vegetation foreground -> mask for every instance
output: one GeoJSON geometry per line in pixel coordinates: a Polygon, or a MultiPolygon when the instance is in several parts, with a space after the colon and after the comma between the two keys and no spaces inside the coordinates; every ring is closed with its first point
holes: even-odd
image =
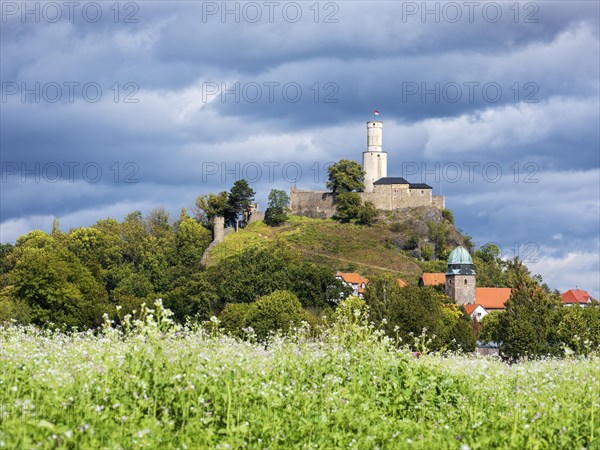
{"type": "Polygon", "coordinates": [[[20,326],[0,326],[0,448],[369,448],[476,449],[505,448],[600,449],[600,359],[596,353],[583,357],[530,361],[509,365],[491,358],[423,353],[419,358],[367,323],[361,310],[353,310],[351,302],[342,302],[330,323],[324,325],[317,338],[303,325],[285,337],[273,335],[265,342],[256,342],[250,329],[244,341],[219,333],[217,320],[190,328],[175,324],[159,301],[154,311],[143,308],[138,320],[126,316],[118,328],[107,322],[101,331],[65,333],[20,326]]]}

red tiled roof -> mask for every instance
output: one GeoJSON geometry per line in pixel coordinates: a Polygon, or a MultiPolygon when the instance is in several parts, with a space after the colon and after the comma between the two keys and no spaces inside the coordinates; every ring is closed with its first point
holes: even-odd
{"type": "Polygon", "coordinates": [[[337,272],[336,275],[337,276],[341,277],[344,282],[349,283],[356,284],[360,284],[362,280],[363,280],[361,275],[357,273],[347,273],[337,272]]]}
{"type": "Polygon", "coordinates": [[[480,305],[485,309],[504,309],[504,304],[509,298],[511,294],[511,288],[478,287],[476,290],[476,303],[480,305]]]}
{"type": "Polygon", "coordinates": [[[576,290],[569,290],[565,292],[561,295],[562,302],[566,304],[574,304],[572,303],[584,304],[590,301],[591,297],[585,290],[574,289],[576,290]]]}
{"type": "Polygon", "coordinates": [[[421,277],[422,282],[424,286],[430,286],[442,284],[445,284],[446,280],[445,274],[443,273],[423,273],[421,277]]]}
{"type": "Polygon", "coordinates": [[[467,314],[471,315],[474,311],[479,305],[474,303],[470,304],[465,304],[464,307],[467,314]]]}
{"type": "Polygon", "coordinates": [[[361,282],[358,287],[358,292],[363,294],[366,289],[367,284],[368,286],[369,280],[368,278],[363,278],[362,277],[361,282]],[[362,285],[364,282],[365,286],[363,289],[362,285]]]}

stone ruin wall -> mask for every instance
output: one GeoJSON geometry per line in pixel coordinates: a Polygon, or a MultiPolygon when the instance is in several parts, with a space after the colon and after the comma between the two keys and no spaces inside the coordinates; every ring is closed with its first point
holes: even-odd
{"type": "Polygon", "coordinates": [[[313,218],[331,218],[336,212],[336,210],[333,199],[333,193],[328,191],[309,191],[292,188],[290,195],[290,205],[292,213],[296,215],[305,216],[313,218]]]}

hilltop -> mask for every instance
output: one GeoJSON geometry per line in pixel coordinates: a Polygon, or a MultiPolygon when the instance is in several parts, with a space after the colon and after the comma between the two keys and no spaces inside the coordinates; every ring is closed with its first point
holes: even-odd
{"type": "Polygon", "coordinates": [[[286,223],[277,227],[270,227],[259,221],[252,223],[237,233],[230,233],[223,242],[211,249],[207,265],[212,265],[227,257],[246,249],[263,245],[271,240],[283,241],[303,253],[308,260],[327,265],[336,270],[358,272],[368,275],[390,272],[402,277],[410,283],[415,283],[422,272],[433,267],[443,269],[438,262],[425,260],[444,259],[450,249],[465,242],[465,237],[453,226],[451,213],[442,211],[434,207],[417,207],[393,212],[380,212],[377,223],[372,226],[364,226],[351,223],[340,223],[331,219],[317,219],[299,216],[290,216],[286,223]]]}

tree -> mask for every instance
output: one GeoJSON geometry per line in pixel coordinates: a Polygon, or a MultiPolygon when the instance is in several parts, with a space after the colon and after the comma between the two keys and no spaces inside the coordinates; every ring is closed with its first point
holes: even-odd
{"type": "Polygon", "coordinates": [[[229,194],[224,191],[218,194],[210,193],[207,195],[197,196],[195,204],[195,216],[198,221],[202,223],[206,227],[211,229],[214,217],[219,216],[224,216],[227,214],[229,203],[229,194]]]}
{"type": "Polygon", "coordinates": [[[188,319],[195,321],[201,321],[209,319],[212,314],[212,305],[217,302],[218,297],[215,289],[207,280],[204,273],[198,272],[193,275],[189,278],[185,277],[181,277],[178,281],[178,285],[173,288],[164,296],[165,306],[173,312],[175,320],[183,323],[188,319]]]}
{"type": "Polygon", "coordinates": [[[501,341],[500,318],[504,311],[492,311],[481,319],[481,326],[479,335],[479,339],[483,342],[494,342],[498,343],[501,341]]]}
{"type": "Polygon", "coordinates": [[[474,253],[474,261],[477,271],[477,286],[486,287],[509,287],[508,284],[507,275],[505,271],[506,267],[506,263],[500,258],[500,250],[498,246],[492,243],[487,243],[474,253]]]}
{"type": "Polygon", "coordinates": [[[89,271],[69,250],[61,246],[50,236],[40,231],[35,231],[19,238],[12,256],[15,260],[15,267],[11,274],[14,285],[14,296],[27,303],[30,308],[30,318],[33,323],[42,326],[52,322],[58,325],[63,324],[69,327],[76,326],[80,328],[99,324],[102,313],[108,309],[106,292],[89,271]]]}
{"type": "Polygon", "coordinates": [[[304,308],[311,308],[322,309],[336,306],[340,298],[349,296],[352,292],[351,288],[347,286],[340,280],[335,277],[335,271],[329,267],[317,265],[308,261],[304,261],[300,265],[296,264],[290,267],[291,289],[299,298],[304,308]]]}
{"type": "Polygon", "coordinates": [[[346,223],[353,219],[357,218],[361,209],[361,199],[359,194],[355,192],[343,192],[335,195],[336,216],[341,222],[346,223]]]}
{"type": "Polygon", "coordinates": [[[378,213],[374,203],[370,201],[366,201],[359,209],[357,216],[357,222],[362,225],[366,225],[370,226],[374,223],[377,217],[378,213]]]}
{"type": "Polygon", "coordinates": [[[271,226],[275,226],[283,223],[287,220],[289,211],[289,206],[290,199],[287,193],[282,190],[272,189],[268,198],[269,201],[264,220],[267,225],[271,226]]]}
{"type": "Polygon", "coordinates": [[[433,243],[435,247],[435,254],[438,259],[447,259],[448,255],[447,249],[449,228],[447,224],[443,222],[437,223],[431,221],[427,221],[427,225],[429,230],[429,238],[433,243]]]}
{"type": "Polygon", "coordinates": [[[524,357],[531,358],[547,354],[554,354],[559,351],[556,333],[560,319],[561,300],[558,296],[544,292],[537,282],[528,277],[528,271],[522,268],[522,263],[515,258],[513,262],[515,277],[515,285],[509,299],[505,304],[505,311],[500,315],[497,335],[501,342],[500,353],[504,358],[514,360],[524,357]]]}
{"type": "Polygon", "coordinates": [[[175,237],[175,241],[176,259],[175,263],[190,269],[198,269],[202,256],[212,239],[210,231],[188,216],[184,209],[181,214],[175,237]]]}
{"type": "Polygon", "coordinates": [[[284,289],[294,292],[299,298],[304,307],[315,307],[334,306],[342,294],[346,292],[342,283],[335,278],[335,274],[333,270],[304,260],[301,253],[281,243],[267,243],[262,247],[252,247],[223,260],[218,264],[211,266],[207,269],[208,280],[216,287],[219,298],[219,306],[223,307],[228,303],[251,303],[261,296],[267,295],[278,289],[284,289]]]}
{"type": "Polygon", "coordinates": [[[150,235],[157,237],[161,237],[170,231],[171,231],[171,227],[169,223],[169,214],[164,207],[159,207],[151,210],[144,220],[147,233],[150,235]]]}
{"type": "Polygon", "coordinates": [[[267,337],[269,332],[281,330],[285,333],[292,327],[307,319],[307,315],[296,295],[291,292],[284,290],[277,290],[269,295],[261,297],[250,305],[246,318],[246,326],[252,327],[259,339],[263,339],[267,337]]]}
{"type": "Polygon", "coordinates": [[[471,351],[475,350],[475,340],[471,318],[444,294],[437,291],[431,287],[408,286],[401,289],[396,280],[388,274],[372,278],[365,292],[365,300],[370,309],[372,319],[377,322],[386,319],[384,329],[388,335],[401,337],[402,342],[416,345],[415,337],[420,336],[425,330],[425,334],[430,341],[429,350],[442,350],[440,349],[471,351]]]}
{"type": "Polygon", "coordinates": [[[234,336],[240,338],[244,337],[243,329],[246,327],[246,321],[251,304],[241,303],[228,303],[219,316],[220,326],[221,330],[234,336]]]}
{"type": "Polygon", "coordinates": [[[567,346],[577,354],[583,354],[587,355],[591,350],[600,350],[600,303],[595,301],[583,307],[576,305],[561,309],[561,317],[557,332],[558,337],[561,343],[567,346]]]}
{"type": "Polygon", "coordinates": [[[242,213],[247,221],[251,210],[251,206],[254,199],[255,192],[251,189],[246,180],[242,179],[236,181],[230,191],[228,203],[229,207],[225,219],[235,223],[236,231],[239,229],[239,217],[242,213]]]}
{"type": "Polygon", "coordinates": [[[344,159],[332,165],[328,168],[329,180],[326,184],[327,188],[332,190],[336,194],[347,192],[362,192],[364,189],[364,179],[365,173],[361,165],[354,161],[344,159]]]}

